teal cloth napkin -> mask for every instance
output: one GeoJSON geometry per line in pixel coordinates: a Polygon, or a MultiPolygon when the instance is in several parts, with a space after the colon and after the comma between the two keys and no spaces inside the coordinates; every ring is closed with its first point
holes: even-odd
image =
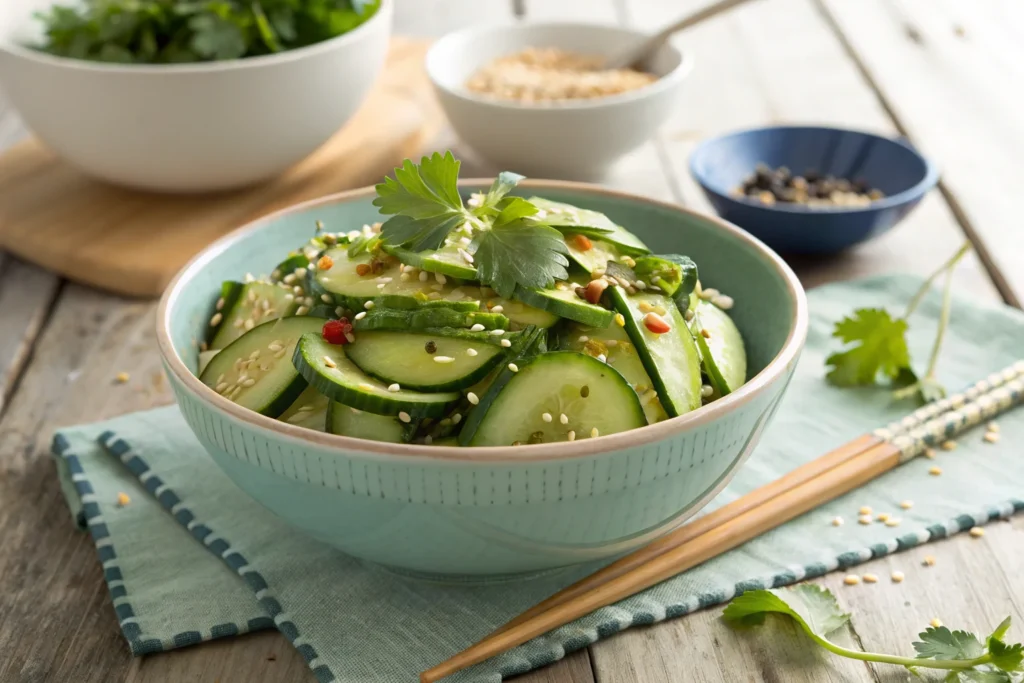
{"type": "MultiPolygon", "coordinates": [[[[414,681],[418,672],[462,649],[545,596],[596,567],[578,567],[527,580],[467,585],[413,580],[361,562],[296,533],[236,488],[204,453],[174,406],[62,431],[53,440],[62,486],[75,517],[93,536],[123,633],[135,654],[151,653],[262,628],[276,627],[300,650],[319,681],[368,682],[414,681]],[[117,503],[122,492],[131,499],[126,505],[117,503]]],[[[728,600],[743,589],[784,585],[942,537],[1024,508],[1024,461],[1012,446],[1024,440],[1024,410],[1000,417],[1003,438],[999,444],[984,444],[978,431],[963,436],[956,451],[940,453],[937,461],[920,459],[704,565],[452,677],[452,681],[494,682],[548,663],[624,628],[675,617],[728,600]],[[852,521],[863,504],[901,517],[900,526],[829,525],[835,515],[852,521]],[[945,470],[942,476],[928,476],[927,469],[937,463],[945,470]],[[898,508],[904,498],[915,501],[911,511],[898,508]]],[[[830,337],[832,323],[855,307],[878,305],[900,312],[920,281],[895,276],[828,286],[811,292],[811,326],[807,347],[783,405],[755,454],[708,509],[717,507],[868,430],[907,413],[913,406],[893,403],[882,389],[840,390],[823,383],[824,359],[837,345],[830,337]]],[[[1024,314],[964,297],[957,300],[940,367],[942,380],[957,390],[1016,360],[1022,350],[1024,314]]],[[[938,313],[938,296],[927,299],[911,324],[911,351],[918,360],[927,358],[938,313]]]]}

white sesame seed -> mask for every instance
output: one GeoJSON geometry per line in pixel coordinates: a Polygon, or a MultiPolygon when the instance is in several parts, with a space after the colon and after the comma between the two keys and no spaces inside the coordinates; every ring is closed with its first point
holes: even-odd
{"type": "Polygon", "coordinates": [[[647,287],[646,283],[642,281],[638,280],[635,284],[635,288],[642,291],[646,289],[647,287]]]}
{"type": "Polygon", "coordinates": [[[551,414],[547,412],[543,413],[542,413],[541,417],[544,422],[548,423],[552,422],[553,418],[551,414]]]}
{"type": "Polygon", "coordinates": [[[838,516],[831,520],[831,525],[836,527],[841,526],[845,523],[842,517],[838,516]]]}
{"type": "Polygon", "coordinates": [[[471,404],[475,405],[479,405],[479,399],[477,395],[473,392],[469,392],[467,395],[467,399],[471,404]]]}
{"type": "Polygon", "coordinates": [[[223,297],[222,297],[217,300],[216,307],[216,311],[221,311],[225,305],[225,301],[223,297]]]}
{"type": "Polygon", "coordinates": [[[595,438],[599,436],[599,432],[598,428],[594,427],[590,432],[590,436],[591,438],[595,438]]]}
{"type": "Polygon", "coordinates": [[[459,413],[455,413],[454,415],[453,413],[451,420],[453,425],[456,425],[460,423],[462,419],[462,415],[459,413]]]}
{"type": "Polygon", "coordinates": [[[569,420],[566,414],[562,413],[561,415],[560,413],[559,419],[560,423],[564,425],[568,424],[569,420]]]}
{"type": "Polygon", "coordinates": [[[447,278],[441,273],[435,273],[435,278],[436,280],[439,284],[443,285],[447,283],[447,278]]]}
{"type": "Polygon", "coordinates": [[[519,370],[518,366],[514,363],[508,363],[507,368],[512,372],[516,374],[519,370]]]}
{"type": "Polygon", "coordinates": [[[684,314],[684,319],[688,322],[692,321],[695,316],[694,312],[692,310],[688,309],[684,314]]]}
{"type": "Polygon", "coordinates": [[[392,384],[388,386],[388,391],[393,393],[395,392],[399,392],[400,390],[400,386],[397,382],[392,384]]]}
{"type": "Polygon", "coordinates": [[[607,363],[607,358],[605,354],[600,354],[595,358],[598,360],[603,363],[607,363]]]}
{"type": "Polygon", "coordinates": [[[871,515],[860,515],[858,518],[858,522],[863,525],[870,525],[873,521],[871,515]]]}
{"type": "Polygon", "coordinates": [[[241,383],[242,386],[247,388],[250,387],[254,386],[256,384],[256,380],[251,378],[250,378],[241,383]]]}
{"type": "Polygon", "coordinates": [[[271,309],[270,302],[269,300],[265,299],[263,299],[260,304],[262,309],[265,311],[269,311],[271,309]]]}
{"type": "Polygon", "coordinates": [[[986,431],[994,433],[999,433],[1000,429],[999,425],[993,421],[991,421],[986,424],[986,431]]]}
{"type": "Polygon", "coordinates": [[[210,320],[210,327],[214,327],[220,324],[223,318],[222,313],[215,313],[210,320]]]}
{"type": "Polygon", "coordinates": [[[295,273],[289,273],[282,278],[282,281],[287,284],[293,284],[296,279],[295,273]]]}
{"type": "Polygon", "coordinates": [[[294,301],[295,297],[293,293],[288,293],[284,295],[284,300],[289,302],[294,301]]]}
{"type": "Polygon", "coordinates": [[[863,575],[863,581],[866,583],[873,584],[878,582],[878,578],[877,575],[871,573],[867,573],[863,575]]]}
{"type": "Polygon", "coordinates": [[[222,393],[227,389],[229,385],[225,382],[221,382],[216,385],[215,390],[218,393],[222,393]]]}
{"type": "Polygon", "coordinates": [[[613,339],[605,341],[605,344],[607,347],[612,348],[616,347],[618,345],[618,341],[613,339]]]}
{"type": "Polygon", "coordinates": [[[250,354],[248,358],[252,360],[258,359],[260,355],[260,351],[257,349],[250,354]]]}
{"type": "MultiPolygon", "coordinates": [[[[309,306],[303,305],[296,309],[296,315],[301,316],[307,314],[309,311],[309,306]]],[[[250,321],[246,321],[246,325],[247,329],[252,329],[248,326],[250,321]]]]}
{"type": "MultiPolygon", "coordinates": [[[[255,326],[255,322],[251,318],[245,320],[243,324],[244,329],[248,331],[248,330],[252,330],[255,326]]],[[[304,313],[300,313],[301,308],[296,311],[297,315],[301,315],[304,313]]]]}
{"type": "Polygon", "coordinates": [[[307,268],[301,267],[295,269],[294,273],[297,278],[304,278],[307,273],[307,268]]]}
{"type": "Polygon", "coordinates": [[[320,298],[323,302],[328,304],[333,303],[333,299],[329,294],[323,293],[320,298]]]}
{"type": "Polygon", "coordinates": [[[910,500],[904,500],[899,504],[902,509],[907,510],[911,509],[913,506],[913,502],[910,500]]]}
{"type": "Polygon", "coordinates": [[[854,574],[850,574],[845,576],[843,580],[844,584],[852,586],[853,585],[858,585],[861,581],[860,577],[854,574]]]}
{"type": "Polygon", "coordinates": [[[406,272],[404,272],[400,274],[400,280],[403,281],[409,281],[411,278],[410,274],[406,272]]]}
{"type": "Polygon", "coordinates": [[[323,361],[326,366],[330,368],[336,368],[337,366],[334,360],[328,356],[323,356],[323,361]]]}
{"type": "Polygon", "coordinates": [[[406,411],[401,411],[398,416],[403,423],[407,423],[411,422],[411,417],[406,411]]]}
{"type": "Polygon", "coordinates": [[[713,386],[708,385],[702,385],[701,390],[701,396],[704,398],[708,398],[712,396],[714,392],[713,386]]]}
{"type": "Polygon", "coordinates": [[[473,357],[477,356],[478,354],[477,350],[473,348],[468,348],[466,352],[468,356],[473,357]]]}
{"type": "Polygon", "coordinates": [[[460,247],[458,250],[459,255],[466,261],[471,264],[474,262],[473,256],[469,254],[466,250],[460,247]]]}
{"type": "Polygon", "coordinates": [[[243,327],[245,322],[242,318],[236,318],[233,323],[232,326],[239,329],[243,327]]]}
{"type": "Polygon", "coordinates": [[[339,306],[335,308],[335,315],[339,317],[339,318],[343,315],[344,311],[344,307],[339,306]]]}
{"type": "Polygon", "coordinates": [[[490,335],[496,336],[500,336],[504,334],[505,334],[505,330],[501,329],[494,329],[489,332],[490,335]]]}
{"type": "Polygon", "coordinates": [[[945,440],[940,445],[941,450],[950,451],[954,450],[957,446],[956,442],[952,440],[945,440]]]}
{"type": "Polygon", "coordinates": [[[456,358],[452,357],[439,355],[435,355],[433,358],[434,362],[442,364],[446,364],[454,362],[456,358]]]}
{"type": "Polygon", "coordinates": [[[482,324],[479,323],[472,325],[470,329],[471,332],[479,332],[484,330],[485,328],[486,327],[482,324]]]}
{"type": "Polygon", "coordinates": [[[921,562],[925,566],[934,566],[936,562],[936,558],[931,555],[926,555],[921,562]]]}
{"type": "Polygon", "coordinates": [[[386,284],[384,283],[379,283],[381,284],[377,284],[376,287],[377,289],[382,290],[386,287],[386,284]]]}
{"type": "Polygon", "coordinates": [[[873,511],[871,507],[869,506],[863,506],[858,510],[858,514],[863,515],[871,515],[873,511]]]}
{"type": "Polygon", "coordinates": [[[1000,438],[1000,433],[996,432],[989,431],[984,434],[983,439],[986,443],[994,444],[998,442],[1000,438]]]}
{"type": "Polygon", "coordinates": [[[386,276],[382,276],[377,278],[376,277],[377,282],[387,284],[393,281],[393,278],[386,276]]]}
{"type": "Polygon", "coordinates": [[[459,240],[460,244],[464,245],[465,246],[469,246],[471,243],[471,239],[468,237],[461,237],[459,240]]]}
{"type": "Polygon", "coordinates": [[[900,583],[904,580],[905,576],[903,572],[899,571],[893,571],[891,574],[891,579],[893,583],[900,583]]]}
{"type": "Polygon", "coordinates": [[[582,335],[578,337],[578,341],[584,343],[588,342],[589,341],[589,337],[585,335],[582,335]]]}
{"type": "Polygon", "coordinates": [[[369,300],[364,303],[364,307],[366,310],[370,310],[374,308],[375,304],[372,300],[369,300]]]}
{"type": "Polygon", "coordinates": [[[360,383],[357,387],[361,390],[367,391],[371,391],[375,389],[376,388],[372,385],[368,383],[360,383]]]}
{"type": "Polygon", "coordinates": [[[504,309],[502,305],[496,305],[490,309],[492,313],[502,313],[504,309]]]}
{"type": "Polygon", "coordinates": [[[928,471],[930,475],[934,476],[938,476],[942,474],[942,470],[940,467],[934,466],[936,467],[931,467],[928,471]]]}
{"type": "Polygon", "coordinates": [[[711,303],[721,309],[727,311],[734,307],[734,299],[726,295],[719,295],[711,299],[711,303]]]}
{"type": "Polygon", "coordinates": [[[503,339],[499,342],[502,347],[507,348],[511,347],[511,341],[507,339],[503,339]]]}
{"type": "Polygon", "coordinates": [[[982,527],[974,526],[969,531],[969,535],[975,538],[979,538],[985,535],[985,531],[982,527]]]}
{"type": "Polygon", "coordinates": [[[576,437],[575,431],[571,430],[567,432],[567,437],[568,441],[574,441],[576,437]]]}
{"type": "Polygon", "coordinates": [[[429,279],[429,274],[425,271],[421,271],[419,274],[419,278],[418,278],[420,282],[425,282],[429,279]]]}

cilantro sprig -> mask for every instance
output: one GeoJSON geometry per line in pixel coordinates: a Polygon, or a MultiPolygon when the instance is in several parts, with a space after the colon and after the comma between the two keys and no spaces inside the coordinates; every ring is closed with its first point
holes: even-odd
{"type": "Polygon", "coordinates": [[[944,670],[948,672],[943,681],[947,683],[1020,683],[1024,678],[1024,649],[1021,644],[1007,644],[1004,639],[1011,622],[1009,616],[984,639],[965,631],[952,631],[944,626],[926,628],[912,645],[917,655],[913,657],[890,655],[849,649],[829,640],[828,636],[843,627],[850,619],[850,614],[842,611],[832,593],[826,589],[812,584],[801,584],[791,588],[749,591],[736,598],[726,607],[723,616],[726,622],[737,628],[765,625],[767,614],[778,614],[793,619],[814,642],[836,655],[853,659],[902,666],[916,675],[920,669],[944,670]]]}
{"type": "Polygon", "coordinates": [[[825,361],[829,369],[827,380],[834,385],[843,387],[868,386],[876,383],[880,374],[895,386],[894,396],[897,400],[916,396],[925,403],[943,397],[947,393],[936,377],[937,364],[950,316],[952,287],[952,274],[957,264],[971,249],[970,243],[966,243],[926,280],[912,299],[902,317],[894,317],[887,310],[879,308],[863,308],[835,323],[832,336],[851,346],[842,351],[831,354],[825,361]],[[941,275],[945,275],[942,304],[939,322],[928,365],[923,376],[918,376],[913,369],[906,334],[909,328],[909,319],[934,283],[941,275]]]}
{"type": "Polygon", "coordinates": [[[487,192],[474,196],[468,204],[463,203],[457,186],[460,164],[449,151],[424,157],[418,165],[408,159],[376,188],[378,197],[373,201],[382,214],[390,216],[382,225],[381,238],[385,243],[419,252],[450,246],[465,252],[467,265],[475,266],[480,281],[494,289],[502,297],[511,297],[517,288],[546,288],[567,277],[568,251],[560,232],[534,218],[540,210],[528,200],[508,195],[524,177],[510,172],[500,173],[487,192]],[[469,245],[459,247],[463,236],[469,238],[469,245]],[[455,234],[463,235],[455,242],[455,234]]]}

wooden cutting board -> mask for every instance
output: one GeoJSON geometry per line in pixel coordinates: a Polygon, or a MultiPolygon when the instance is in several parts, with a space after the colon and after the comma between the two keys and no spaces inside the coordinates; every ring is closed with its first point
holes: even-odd
{"type": "Polygon", "coordinates": [[[442,127],[444,118],[435,102],[423,66],[426,42],[394,38],[385,70],[362,108],[336,136],[311,156],[275,180],[246,190],[202,196],[168,196],[112,187],[90,179],[64,163],[33,139],[19,144],[0,157],[0,248],[76,281],[122,294],[151,297],[158,296],[181,266],[213,240],[252,219],[297,202],[374,183],[406,158],[416,156],[442,127]]]}

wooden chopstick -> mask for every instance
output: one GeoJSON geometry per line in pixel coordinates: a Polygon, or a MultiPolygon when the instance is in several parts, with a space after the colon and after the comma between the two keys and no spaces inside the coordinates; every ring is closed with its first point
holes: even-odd
{"type": "Polygon", "coordinates": [[[860,437],[770,484],[682,528],[555,595],[456,656],[420,674],[421,683],[430,683],[509,649],[593,611],[622,599],[704,562],[853,489],[915,457],[937,441],[964,430],[1024,400],[1024,362],[1019,361],[1013,366],[994,374],[965,391],[944,401],[953,409],[936,417],[936,407],[925,407],[889,429],[913,427],[908,433],[896,435],[885,429],[860,437]]]}

